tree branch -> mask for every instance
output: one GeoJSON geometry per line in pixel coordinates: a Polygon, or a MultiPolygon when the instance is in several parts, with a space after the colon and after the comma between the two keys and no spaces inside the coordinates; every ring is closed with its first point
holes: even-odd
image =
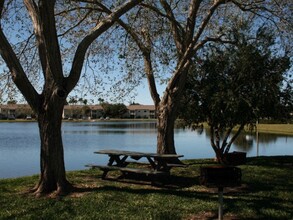
{"type": "MultiPolygon", "coordinates": [[[[133,28],[132,28],[121,19],[118,19],[117,22],[121,27],[125,29],[125,30],[132,38],[135,42],[139,48],[143,55],[145,70],[148,81],[149,89],[153,100],[156,106],[160,101],[160,99],[156,88],[156,84],[153,72],[153,69],[151,59],[151,55],[150,57],[151,51],[150,44],[150,40],[148,40],[149,44],[144,44],[144,43],[140,38],[133,28]]],[[[108,14],[109,15],[112,13],[110,9],[103,5],[99,3],[100,4],[97,3],[100,8],[100,10],[108,14]]],[[[90,2],[92,1],[88,1],[86,2],[90,2]]]]}
{"type": "Polygon", "coordinates": [[[34,1],[30,0],[24,0],[24,4],[25,4],[28,11],[31,17],[34,28],[34,32],[36,37],[40,60],[43,72],[44,77],[45,79],[47,78],[45,72],[45,71],[47,67],[46,56],[45,57],[46,52],[44,51],[46,51],[44,43],[42,39],[40,27],[41,27],[40,22],[41,22],[38,15],[38,10],[37,6],[34,1]]]}
{"type": "Polygon", "coordinates": [[[192,0],[189,7],[189,12],[187,20],[185,35],[185,45],[189,45],[191,41],[194,34],[195,27],[197,14],[198,12],[199,7],[202,1],[198,0],[192,0]]]}
{"type": "Polygon", "coordinates": [[[3,32],[1,28],[0,29],[0,53],[5,62],[9,69],[13,80],[18,89],[19,89],[27,101],[35,112],[38,112],[39,102],[39,95],[28,79],[19,61],[11,46],[3,32]]]}
{"type": "Polygon", "coordinates": [[[194,47],[194,46],[198,41],[206,27],[215,11],[221,4],[224,4],[229,1],[221,0],[216,0],[212,6],[210,7],[209,11],[199,27],[197,32],[195,36],[194,36],[191,44],[191,48],[194,47]]]}
{"type": "Polygon", "coordinates": [[[179,33],[184,33],[184,30],[181,25],[176,19],[174,20],[175,19],[171,17],[167,14],[165,14],[162,12],[157,8],[151,5],[143,3],[140,4],[140,5],[151,10],[157,14],[158,15],[169,20],[169,21],[174,22],[174,25],[176,25],[179,31],[179,33]]]}
{"type": "Polygon", "coordinates": [[[233,128],[228,128],[225,134],[225,136],[222,142],[221,150],[223,151],[227,145],[228,144],[227,141],[231,133],[232,129],[233,128]]]}
{"type": "Polygon", "coordinates": [[[218,152],[219,149],[217,147],[215,143],[215,139],[214,134],[215,130],[214,132],[214,126],[212,125],[210,125],[210,131],[211,135],[210,139],[211,145],[215,152],[218,152]]]}
{"type": "MultiPolygon", "coordinates": [[[[266,2],[265,0],[254,1],[250,3],[246,3],[239,2],[236,0],[231,0],[231,2],[235,5],[241,10],[245,12],[250,12],[271,22],[276,26],[278,26],[276,22],[276,17],[282,21],[283,22],[290,26],[292,25],[292,22],[289,22],[291,21],[284,18],[284,17],[278,14],[278,10],[269,9],[271,8],[265,6],[266,2]],[[266,12],[269,14],[265,15],[260,12],[266,12]]],[[[280,8],[280,4],[276,1],[274,1],[273,7],[275,8],[279,8],[279,10],[283,10],[280,8]]]]}
{"type": "Polygon", "coordinates": [[[171,91],[178,87],[178,83],[180,83],[185,80],[181,80],[181,77],[186,77],[187,71],[184,70],[187,70],[191,62],[191,57],[195,54],[197,50],[203,46],[209,39],[207,38],[199,42],[198,41],[207,25],[216,9],[222,4],[226,3],[226,0],[218,0],[214,2],[214,3],[210,8],[208,13],[202,22],[196,34],[193,38],[192,41],[186,49],[184,54],[181,58],[179,63],[178,64],[168,85],[166,91],[171,91]]]}
{"type": "Polygon", "coordinates": [[[64,76],[63,75],[63,69],[61,56],[57,32],[55,17],[54,13],[56,13],[54,9],[56,0],[49,0],[51,1],[44,0],[40,0],[39,7],[39,14],[41,22],[41,32],[45,47],[47,67],[46,71],[46,75],[51,75],[56,83],[61,86],[63,83],[64,76]]]}
{"type": "Polygon", "coordinates": [[[171,27],[174,38],[175,43],[179,57],[182,57],[183,53],[184,38],[182,37],[186,34],[182,32],[184,31],[178,23],[169,4],[164,0],[160,0],[161,3],[168,16],[171,23],[171,27]]]}
{"type": "Polygon", "coordinates": [[[113,12],[105,18],[100,22],[97,25],[80,43],[77,48],[73,61],[72,67],[69,75],[67,79],[66,80],[66,90],[69,92],[74,88],[78,81],[79,80],[83,64],[86,52],[91,43],[96,39],[103,33],[109,29],[119,18],[121,16],[144,0],[129,0],[122,5],[120,6],[113,12]]]}
{"type": "Polygon", "coordinates": [[[246,124],[241,124],[236,133],[230,140],[226,148],[224,153],[228,153],[230,149],[232,144],[236,139],[239,135],[243,129],[245,125],[246,124]]]}
{"type": "MultiPolygon", "coordinates": [[[[2,13],[4,8],[4,4],[5,0],[0,0],[0,20],[2,17],[2,13]]],[[[1,26],[1,21],[0,23],[0,28],[1,26]]]]}

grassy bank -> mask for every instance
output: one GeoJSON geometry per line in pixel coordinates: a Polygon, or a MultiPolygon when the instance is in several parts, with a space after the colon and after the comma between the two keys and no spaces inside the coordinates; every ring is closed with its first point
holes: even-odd
{"type": "Polygon", "coordinates": [[[293,135],[293,124],[258,124],[257,128],[259,132],[266,133],[284,134],[287,135],[293,135]]]}
{"type": "MultiPolygon", "coordinates": [[[[210,189],[200,185],[198,180],[200,166],[213,164],[213,160],[189,160],[184,162],[189,164],[188,168],[177,168],[173,170],[171,184],[162,187],[152,186],[147,182],[136,183],[132,181],[118,180],[120,181],[101,180],[101,172],[97,170],[91,170],[68,172],[68,179],[75,184],[76,190],[72,194],[59,198],[54,197],[36,198],[24,192],[33,187],[37,180],[37,176],[12,179],[0,180],[0,219],[128,219],[216,219],[218,197],[215,189],[210,189]]],[[[242,170],[242,186],[238,188],[225,189],[224,198],[224,219],[293,219],[293,156],[285,157],[269,157],[249,158],[247,164],[240,166],[242,170]]]]}
{"type": "MultiPolygon", "coordinates": [[[[258,124],[257,127],[258,132],[263,133],[268,133],[284,135],[293,135],[293,124],[271,124],[265,123],[267,124],[258,124]]],[[[207,128],[208,128],[208,124],[206,123],[204,123],[204,127],[207,128]]]]}

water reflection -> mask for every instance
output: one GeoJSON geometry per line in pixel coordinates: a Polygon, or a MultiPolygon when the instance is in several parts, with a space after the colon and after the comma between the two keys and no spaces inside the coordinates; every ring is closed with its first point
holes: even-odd
{"type": "MultiPolygon", "coordinates": [[[[264,133],[260,133],[258,134],[258,138],[256,137],[256,133],[248,132],[242,132],[237,138],[234,142],[233,145],[235,145],[238,149],[242,149],[244,151],[251,149],[257,141],[260,144],[267,144],[274,143],[283,135],[272,134],[264,133]]],[[[206,136],[210,139],[211,135],[210,131],[211,130],[207,129],[205,131],[206,136]]],[[[286,136],[284,136],[283,137],[284,137],[288,137],[286,136]]],[[[197,131],[198,133],[200,132],[198,131],[197,131]]]]}
{"type": "Polygon", "coordinates": [[[244,133],[240,135],[234,143],[237,148],[244,151],[247,151],[251,150],[254,146],[254,145],[258,145],[260,144],[264,147],[271,144],[272,143],[276,143],[278,140],[278,138],[287,137],[285,136],[273,134],[259,133],[258,132],[258,136],[256,133],[244,133]]]}
{"type": "MultiPolygon", "coordinates": [[[[131,121],[116,122],[110,121],[105,122],[64,122],[62,128],[66,170],[70,170],[85,169],[84,164],[93,163],[106,164],[108,159],[103,155],[98,155],[92,153],[101,149],[114,149],[138,151],[155,152],[157,135],[156,130],[156,122],[144,121],[135,122],[131,121]]],[[[14,177],[34,174],[39,173],[40,145],[37,123],[2,123],[0,125],[0,178],[14,177]]],[[[246,151],[248,156],[265,155],[292,155],[293,151],[292,147],[293,137],[265,134],[259,134],[259,144],[257,149],[257,139],[254,133],[244,133],[238,139],[231,148],[231,151],[246,151]]],[[[184,154],[184,159],[207,158],[212,158],[215,156],[210,144],[210,135],[208,130],[199,130],[193,131],[189,129],[178,129],[174,130],[175,143],[177,154],[184,154]]]]}
{"type": "Polygon", "coordinates": [[[238,138],[235,140],[234,145],[237,150],[246,152],[250,151],[253,147],[254,141],[253,136],[249,134],[240,134],[238,138]]]}
{"type": "Polygon", "coordinates": [[[101,122],[97,123],[95,122],[92,122],[88,123],[64,123],[64,129],[63,133],[66,134],[120,134],[133,134],[152,133],[156,133],[156,123],[154,122],[101,122]]]}
{"type": "MultiPolygon", "coordinates": [[[[293,140],[293,136],[282,135],[266,133],[247,132],[243,131],[234,142],[232,146],[231,150],[247,152],[249,156],[270,155],[293,155],[293,148],[290,144],[293,140]]],[[[208,140],[211,136],[209,128],[204,131],[208,140]]]]}

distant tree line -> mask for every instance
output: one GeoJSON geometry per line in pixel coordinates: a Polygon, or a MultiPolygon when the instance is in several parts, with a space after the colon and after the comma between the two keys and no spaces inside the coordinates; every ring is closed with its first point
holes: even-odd
{"type": "MultiPolygon", "coordinates": [[[[127,112],[128,110],[125,104],[122,103],[112,104],[106,102],[99,104],[102,106],[102,110],[100,110],[101,117],[107,118],[105,117],[116,118],[123,118],[127,112]]],[[[91,108],[87,105],[86,104],[80,109],[75,109],[73,114],[73,118],[91,117],[91,108]]]]}

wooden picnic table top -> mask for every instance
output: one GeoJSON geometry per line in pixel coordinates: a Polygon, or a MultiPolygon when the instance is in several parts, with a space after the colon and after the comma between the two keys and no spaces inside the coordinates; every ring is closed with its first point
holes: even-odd
{"type": "Polygon", "coordinates": [[[156,153],[140,152],[130,151],[118,150],[114,150],[108,149],[110,150],[102,150],[96,151],[93,153],[100,154],[106,154],[110,156],[110,155],[114,155],[121,156],[121,155],[133,157],[145,157],[162,158],[178,158],[183,157],[183,155],[173,154],[160,154],[156,153]]]}
{"type": "Polygon", "coordinates": [[[129,151],[119,150],[105,149],[103,150],[95,151],[94,154],[103,154],[109,156],[109,161],[107,165],[96,165],[92,164],[86,165],[87,167],[98,168],[103,171],[102,180],[106,178],[108,172],[118,170],[124,174],[131,173],[141,174],[154,176],[166,176],[170,175],[170,171],[172,167],[185,167],[184,164],[175,163],[170,163],[173,159],[177,159],[184,156],[183,155],[171,154],[163,154],[143,152],[129,151]],[[127,167],[133,160],[126,161],[129,157],[134,160],[139,160],[143,158],[147,159],[147,167],[139,168],[127,167]]]}

